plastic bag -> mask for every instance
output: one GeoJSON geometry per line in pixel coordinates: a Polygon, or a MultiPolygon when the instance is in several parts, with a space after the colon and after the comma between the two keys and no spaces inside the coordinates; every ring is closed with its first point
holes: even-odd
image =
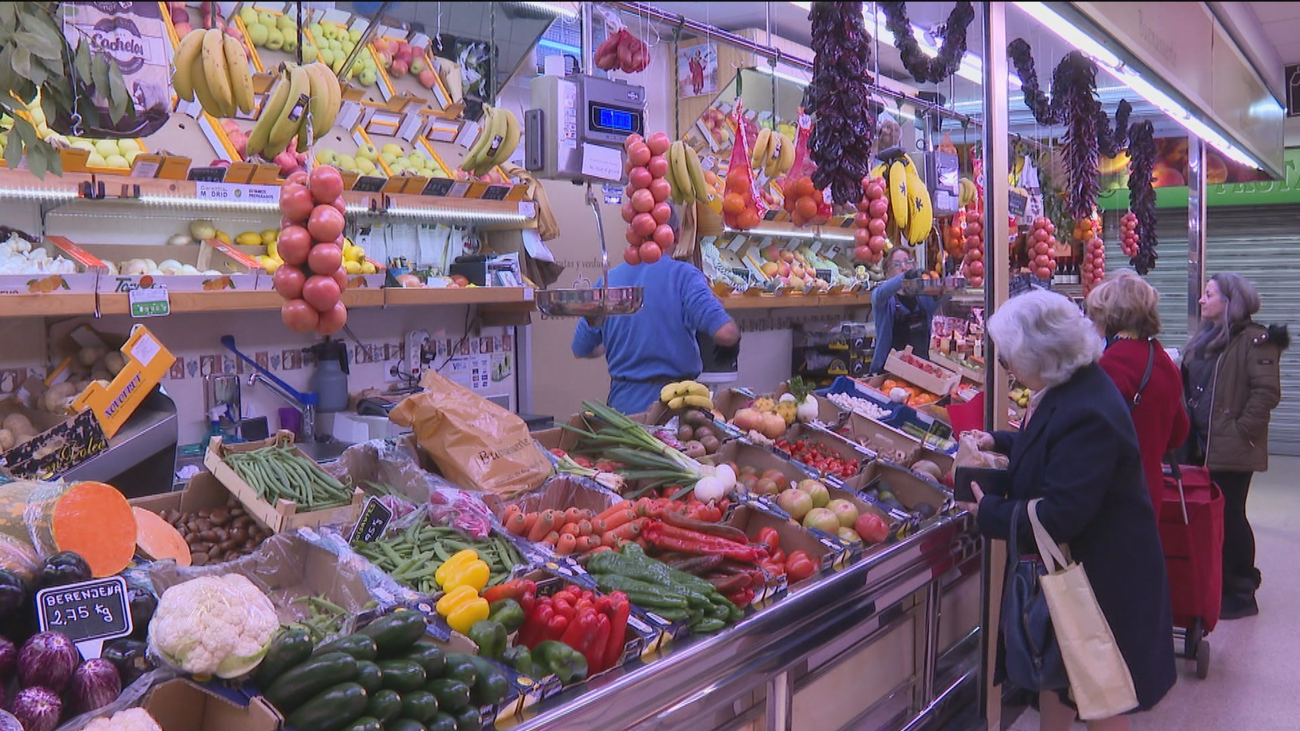
{"type": "Polygon", "coordinates": [[[429,454],[441,473],[456,484],[466,488],[507,496],[539,487],[551,474],[550,464],[532,437],[525,422],[517,415],[430,370],[426,371],[421,381],[424,392],[407,397],[390,413],[390,419],[398,425],[412,428],[419,445],[429,454]]]}
{"type": "Polygon", "coordinates": [[[832,206],[826,199],[824,191],[817,190],[811,178],[817,167],[808,153],[808,140],[811,130],[811,117],[800,108],[795,145],[794,160],[785,180],[783,189],[784,195],[783,207],[791,216],[793,223],[798,226],[826,224],[832,214],[832,206]]]}
{"type": "Polygon", "coordinates": [[[753,172],[750,167],[751,163],[750,134],[741,101],[737,99],[732,116],[735,134],[726,180],[726,193],[723,200],[723,219],[728,227],[738,230],[749,230],[759,225],[767,209],[765,204],[756,192],[753,172]]]}
{"type": "Polygon", "coordinates": [[[962,433],[959,438],[959,442],[954,464],[955,467],[967,467],[1001,469],[1008,469],[1009,461],[1005,455],[981,450],[976,443],[976,437],[974,432],[967,431],[962,433]]]}

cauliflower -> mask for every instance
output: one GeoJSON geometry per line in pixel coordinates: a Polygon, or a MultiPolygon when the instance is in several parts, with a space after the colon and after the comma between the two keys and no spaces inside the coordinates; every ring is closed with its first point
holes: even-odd
{"type": "Polygon", "coordinates": [[[200,577],[164,590],[148,629],[148,646],[175,666],[191,674],[214,674],[222,678],[234,678],[251,670],[259,664],[280,624],[270,599],[248,579],[238,574],[229,574],[219,577],[200,577]]]}
{"type": "Polygon", "coordinates": [[[141,708],[132,708],[115,713],[111,718],[97,718],[93,720],[84,727],[83,731],[163,731],[159,725],[148,712],[141,708]]]}

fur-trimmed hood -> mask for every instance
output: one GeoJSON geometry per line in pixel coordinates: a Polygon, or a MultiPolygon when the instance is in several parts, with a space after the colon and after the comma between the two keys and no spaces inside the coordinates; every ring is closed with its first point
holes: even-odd
{"type": "Polygon", "coordinates": [[[1291,338],[1286,324],[1271,324],[1266,327],[1265,331],[1256,336],[1253,341],[1253,345],[1261,345],[1267,342],[1271,342],[1281,350],[1287,350],[1291,343],[1291,338]]]}

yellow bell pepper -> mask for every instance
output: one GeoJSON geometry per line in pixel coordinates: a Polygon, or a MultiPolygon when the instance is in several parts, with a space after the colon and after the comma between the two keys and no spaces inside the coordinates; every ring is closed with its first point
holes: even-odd
{"type": "Polygon", "coordinates": [[[446,593],[436,604],[436,611],[445,618],[452,629],[462,634],[467,633],[474,623],[489,618],[489,603],[478,595],[477,591],[472,586],[462,585],[446,593]]]}
{"type": "Polygon", "coordinates": [[[472,586],[476,592],[481,591],[485,588],[490,576],[490,568],[487,563],[478,558],[476,552],[467,549],[455,554],[435,572],[435,578],[441,587],[449,592],[461,586],[472,586]]]}

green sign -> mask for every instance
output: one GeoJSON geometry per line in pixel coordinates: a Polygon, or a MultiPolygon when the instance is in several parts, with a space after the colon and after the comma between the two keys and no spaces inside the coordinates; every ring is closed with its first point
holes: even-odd
{"type": "MultiPolygon", "coordinates": [[[[1300,204],[1300,148],[1286,148],[1284,156],[1284,179],[1242,183],[1215,184],[1207,186],[1206,203],[1207,207],[1224,206],[1242,206],[1300,204]]],[[[1188,208],[1189,189],[1185,186],[1155,188],[1157,208],[1188,208]]],[[[1126,187],[1101,192],[1098,199],[1098,207],[1103,211],[1127,210],[1129,206],[1129,192],[1126,187]]]]}
{"type": "Polygon", "coordinates": [[[170,314],[170,307],[167,289],[162,287],[151,287],[134,289],[128,292],[131,318],[139,318],[165,316],[170,314]]]}

